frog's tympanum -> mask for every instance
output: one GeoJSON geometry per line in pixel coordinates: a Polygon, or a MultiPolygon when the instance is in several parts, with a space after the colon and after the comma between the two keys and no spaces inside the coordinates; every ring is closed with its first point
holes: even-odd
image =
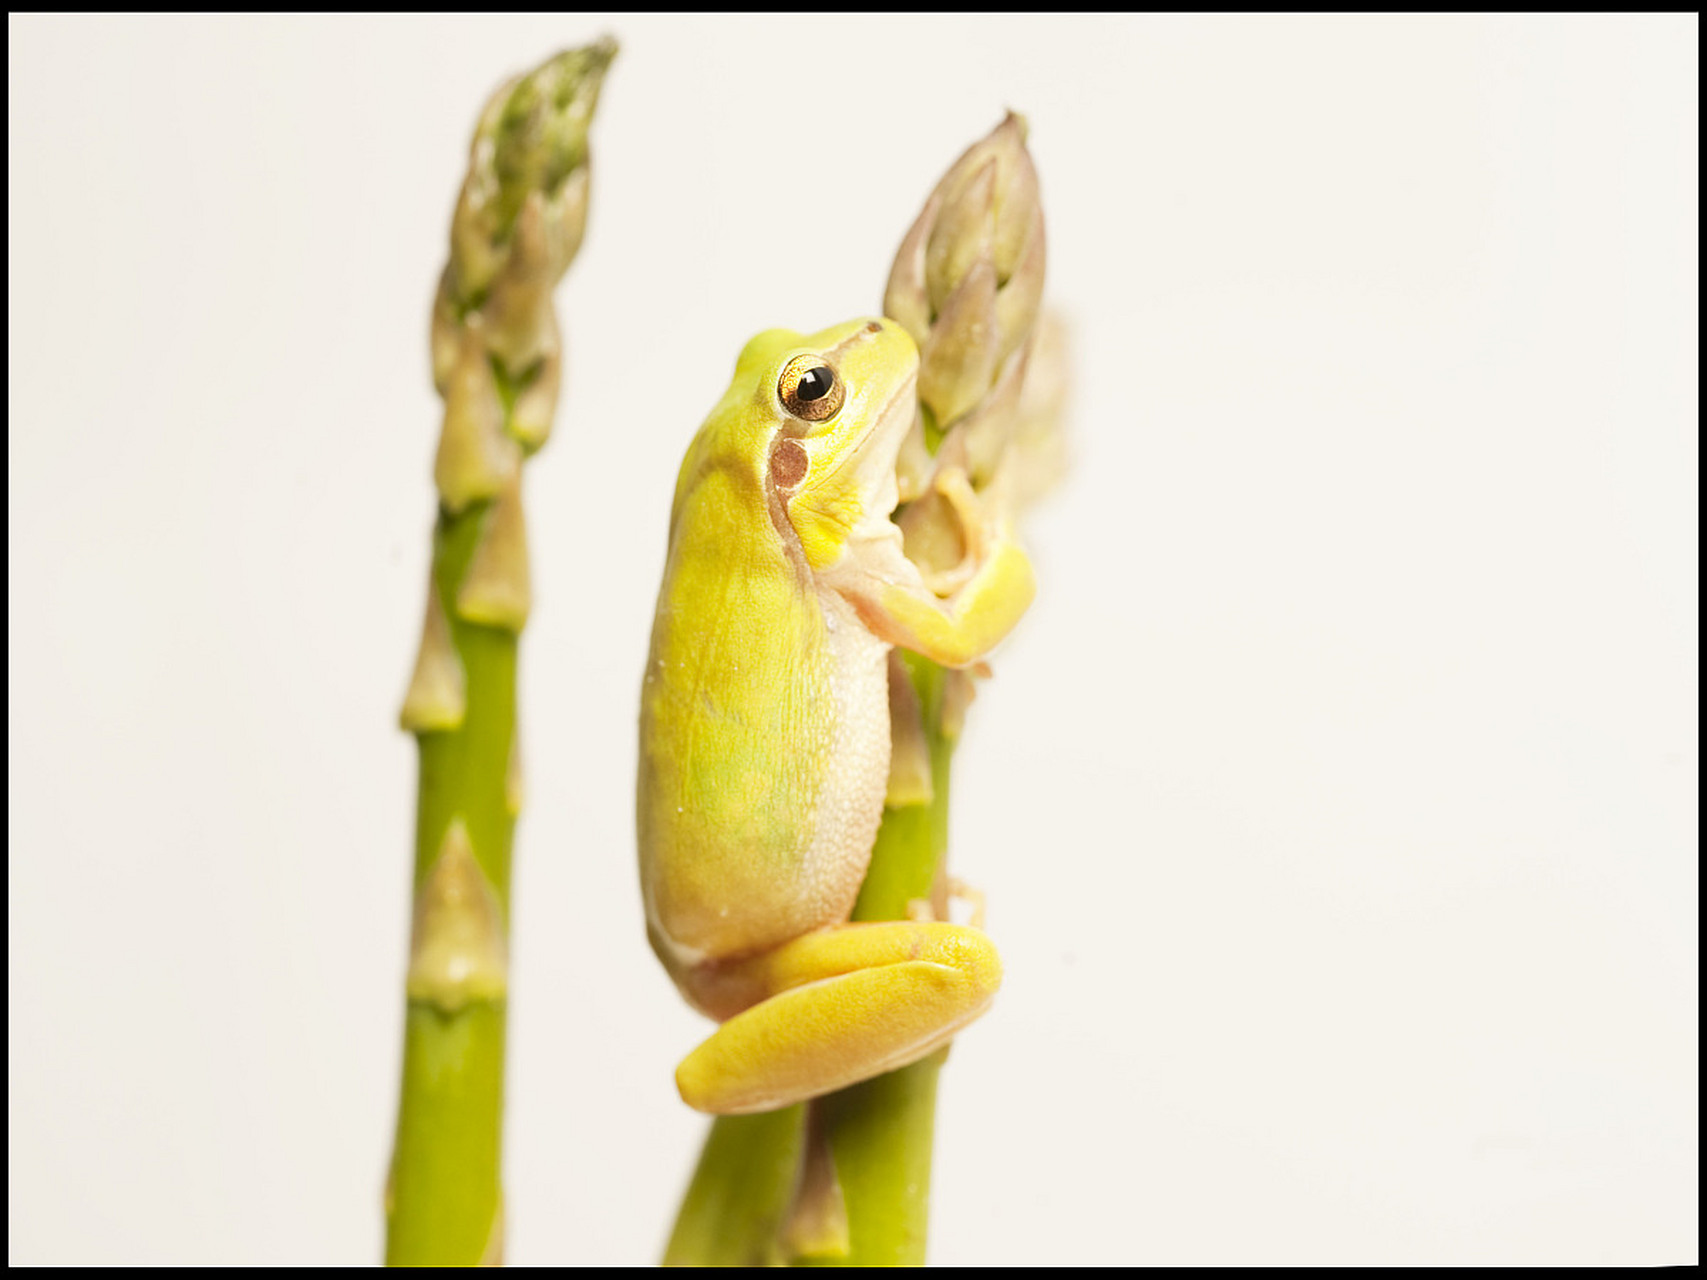
{"type": "Polygon", "coordinates": [[[848,923],[882,814],[890,761],[888,652],[897,645],[954,668],[976,662],[1013,627],[1032,599],[1034,578],[1024,553],[997,528],[969,528],[968,549],[979,567],[950,599],[937,598],[905,555],[895,523],[897,454],[915,416],[917,349],[901,326],[859,319],[811,336],[773,329],[746,344],[729,388],[697,433],[679,473],[642,697],[638,807],[640,868],[651,944],[688,1002],[722,1024],[676,1070],[680,1095],[697,1110],[728,1114],[769,1110],[837,1089],[917,1060],[941,1046],[988,1007],[1000,980],[1000,959],[981,929],[944,922],[848,923]]]}

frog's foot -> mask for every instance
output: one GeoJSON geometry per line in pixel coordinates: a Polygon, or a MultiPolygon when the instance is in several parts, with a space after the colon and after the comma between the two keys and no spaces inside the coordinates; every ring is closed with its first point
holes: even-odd
{"type": "Polygon", "coordinates": [[[993,944],[981,930],[948,923],[895,922],[844,925],[811,933],[741,964],[772,995],[728,1020],[680,1064],[675,1075],[681,1096],[692,1108],[716,1114],[739,1114],[770,1110],[837,1090],[921,1059],[945,1044],[989,1006],[1000,983],[1001,965],[993,944]]]}
{"type": "MultiPolygon", "coordinates": [[[[983,892],[959,877],[949,876],[946,883],[946,894],[949,899],[966,902],[970,906],[969,925],[978,930],[985,930],[987,898],[983,892]]],[[[908,920],[917,923],[932,923],[949,919],[946,913],[939,914],[933,902],[927,898],[912,898],[906,902],[906,915],[908,920]]]]}
{"type": "Polygon", "coordinates": [[[934,520],[953,533],[945,535],[959,543],[961,553],[958,561],[950,566],[920,562],[920,571],[928,587],[939,597],[949,598],[969,583],[989,553],[995,534],[962,462],[939,456],[929,498],[935,509],[928,507],[915,515],[914,520],[934,520]]]}
{"type": "Polygon", "coordinates": [[[969,922],[971,927],[980,930],[985,928],[987,900],[985,893],[959,877],[950,876],[948,880],[948,889],[950,897],[967,903],[970,907],[970,915],[969,922]]]}

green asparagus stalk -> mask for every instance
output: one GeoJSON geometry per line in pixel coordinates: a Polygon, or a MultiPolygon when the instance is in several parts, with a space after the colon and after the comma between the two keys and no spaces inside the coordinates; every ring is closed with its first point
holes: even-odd
{"type": "MultiPolygon", "coordinates": [[[[1060,473],[1065,347],[1058,322],[1038,320],[1045,264],[1045,240],[1036,172],[1027,149],[1025,121],[1011,112],[992,133],[965,152],[939,183],[900,246],[885,293],[885,313],[906,327],[920,347],[919,416],[899,461],[900,523],[908,552],[938,594],[948,596],[975,571],[964,521],[973,517],[1008,526],[1060,473]],[[969,483],[977,510],[963,500],[956,476],[969,483]]],[[[750,1116],[715,1120],[672,1238],[667,1264],[762,1263],[775,1256],[774,1205],[760,1211],[741,1197],[753,1173],[803,1151],[794,1199],[780,1231],[780,1246],[796,1265],[919,1265],[925,1260],[936,1089],[945,1052],[806,1105],[807,1118],[761,1130],[750,1116]]],[[[921,899],[947,919],[948,796],[953,749],[973,690],[972,675],[902,653],[891,664],[892,770],[885,813],[853,919],[904,919],[921,899]]]]}
{"type": "MultiPolygon", "coordinates": [[[[919,419],[900,460],[901,524],[907,552],[940,595],[948,596],[975,571],[965,521],[979,518],[1009,529],[1032,490],[1019,479],[1036,461],[1021,445],[1021,403],[1041,303],[1046,246],[1037,175],[1026,145],[1026,122],[1011,112],[995,130],[966,151],[938,184],[897,252],[885,296],[885,313],[905,326],[920,346],[919,419]],[[978,501],[970,511],[962,494],[967,480],[978,501]]],[[[808,1260],[839,1265],[922,1265],[925,1260],[936,1093],[945,1052],[809,1104],[822,1118],[808,1127],[828,1148],[846,1212],[846,1247],[808,1260]]],[[[913,901],[928,900],[938,918],[946,918],[949,882],[946,867],[950,766],[974,677],[908,653],[892,667],[891,709],[895,743],[888,804],[853,920],[905,919],[913,901]]]]}
{"type": "Polygon", "coordinates": [[[445,410],[433,473],[439,500],[421,646],[399,719],[418,739],[420,767],[401,1099],[386,1198],[387,1265],[466,1265],[502,1262],[501,1139],[512,833],[523,795],[516,717],[516,655],[532,599],[520,476],[523,462],[544,444],[553,424],[561,367],[561,346],[551,293],[580,246],[588,196],[588,128],[615,44],[607,38],[583,49],[565,51],[497,90],[481,113],[451,228],[449,258],[434,302],[431,335],[433,377],[445,410]]]}

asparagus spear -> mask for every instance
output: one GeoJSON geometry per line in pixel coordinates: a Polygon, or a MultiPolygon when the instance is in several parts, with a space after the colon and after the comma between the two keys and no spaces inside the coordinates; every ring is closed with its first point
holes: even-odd
{"type": "Polygon", "coordinates": [[[418,738],[420,766],[401,1100],[386,1199],[388,1265],[500,1263],[503,1223],[500,1170],[511,841],[522,798],[515,704],[517,643],[532,602],[520,471],[551,431],[561,369],[561,342],[550,296],[583,238],[588,194],[588,127],[616,44],[609,39],[562,53],[499,88],[482,111],[452,221],[449,256],[434,302],[431,333],[432,373],[445,410],[433,472],[439,500],[421,646],[399,719],[418,738]]]}
{"type": "MultiPolygon", "coordinates": [[[[1054,440],[1053,422],[1022,434],[1021,399],[1033,350],[1044,276],[1045,238],[1037,175],[1027,148],[1025,121],[1011,112],[995,130],[966,151],[935,188],[897,253],[885,295],[885,313],[905,325],[920,347],[919,418],[900,462],[901,524],[907,552],[939,594],[950,595],[977,567],[966,555],[965,522],[978,519],[1010,526],[1032,489],[1022,480],[1036,468],[1037,442],[1054,440]]],[[[837,1180],[845,1223],[844,1247],[817,1251],[810,1261],[843,1265],[922,1265],[925,1259],[936,1095],[945,1049],[920,1062],[813,1102],[807,1132],[823,1143],[837,1180]]],[[[852,919],[905,919],[913,901],[928,900],[939,918],[946,918],[948,807],[951,757],[973,689],[971,672],[946,668],[908,653],[891,666],[894,747],[890,793],[869,869],[852,919]]]]}

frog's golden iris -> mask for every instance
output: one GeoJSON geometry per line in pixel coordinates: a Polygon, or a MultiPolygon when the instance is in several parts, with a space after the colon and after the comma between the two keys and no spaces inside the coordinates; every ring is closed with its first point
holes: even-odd
{"type": "Polygon", "coordinates": [[[845,402],[846,387],[834,368],[817,355],[803,355],[791,360],[784,368],[778,382],[778,397],[785,410],[793,416],[809,422],[823,422],[835,416],[845,402]]]}

